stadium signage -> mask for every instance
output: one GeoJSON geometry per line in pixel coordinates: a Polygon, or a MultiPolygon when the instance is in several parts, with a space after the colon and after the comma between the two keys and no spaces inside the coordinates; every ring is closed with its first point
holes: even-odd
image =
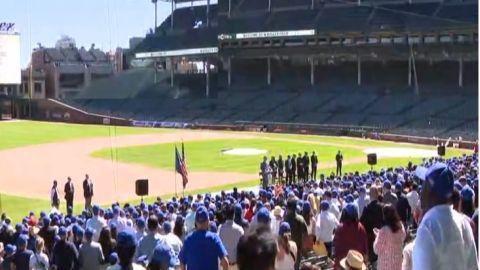
{"type": "Polygon", "coordinates": [[[15,27],[15,23],[9,22],[0,22],[0,32],[3,33],[9,33],[14,32],[15,27]]]}
{"type": "Polygon", "coordinates": [[[313,29],[310,29],[306,30],[302,30],[282,31],[278,31],[256,32],[245,33],[229,34],[222,34],[218,36],[218,39],[222,40],[235,39],[247,39],[264,38],[281,37],[304,36],[310,36],[315,35],[315,30],[313,29]]]}
{"type": "Polygon", "coordinates": [[[204,48],[194,48],[190,49],[172,50],[166,51],[150,52],[138,53],[136,54],[136,58],[149,58],[168,57],[179,56],[194,55],[213,54],[218,53],[218,47],[208,47],[204,48]]]}

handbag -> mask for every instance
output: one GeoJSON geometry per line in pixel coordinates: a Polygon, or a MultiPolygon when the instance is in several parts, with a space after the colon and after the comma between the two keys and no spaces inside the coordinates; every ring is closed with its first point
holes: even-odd
{"type": "Polygon", "coordinates": [[[41,261],[39,259],[36,252],[35,254],[34,252],[35,259],[36,257],[37,264],[39,264],[42,269],[47,270],[46,265],[41,261]]]}
{"type": "Polygon", "coordinates": [[[313,250],[317,256],[327,256],[327,251],[325,245],[322,241],[318,241],[314,244],[313,249],[313,250]]]}

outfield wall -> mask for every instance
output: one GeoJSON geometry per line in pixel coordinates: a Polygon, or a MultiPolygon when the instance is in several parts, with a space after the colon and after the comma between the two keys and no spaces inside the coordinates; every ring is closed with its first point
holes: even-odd
{"type": "Polygon", "coordinates": [[[37,120],[59,122],[85,124],[108,124],[120,126],[131,126],[131,120],[96,114],[89,113],[74,107],[70,106],[58,101],[51,99],[44,99],[42,100],[38,100],[32,101],[32,119],[37,120]]]}

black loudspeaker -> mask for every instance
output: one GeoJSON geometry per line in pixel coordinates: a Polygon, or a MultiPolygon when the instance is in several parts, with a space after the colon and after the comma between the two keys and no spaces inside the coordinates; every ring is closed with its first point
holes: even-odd
{"type": "Polygon", "coordinates": [[[367,155],[367,159],[368,165],[376,165],[377,163],[377,154],[375,153],[371,153],[367,155]]]}
{"type": "Polygon", "coordinates": [[[149,188],[148,183],[148,179],[138,179],[140,180],[136,180],[135,185],[135,189],[136,195],[141,196],[148,196],[148,192],[149,188]]]}
{"type": "Polygon", "coordinates": [[[446,152],[446,150],[445,146],[440,145],[440,146],[437,147],[437,154],[440,156],[445,156],[446,152]]]}

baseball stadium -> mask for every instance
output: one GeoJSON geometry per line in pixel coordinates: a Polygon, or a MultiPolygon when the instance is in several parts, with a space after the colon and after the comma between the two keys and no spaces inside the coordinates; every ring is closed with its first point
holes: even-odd
{"type": "MultiPolygon", "coordinates": [[[[43,213],[66,222],[63,214],[76,215],[85,222],[101,208],[107,220],[108,209],[116,203],[128,212],[133,204],[141,212],[145,205],[161,220],[155,204],[177,214],[194,210],[192,198],[209,198],[206,207],[213,203],[215,216],[224,199],[238,191],[257,203],[267,194],[272,218],[277,207],[287,215],[291,196],[300,198],[300,213],[308,205],[320,217],[325,192],[338,193],[341,212],[348,216],[350,204],[357,204],[357,220],[361,216],[360,195],[365,186],[371,200],[373,185],[398,191],[397,196],[407,198],[417,184],[422,187],[420,168],[431,170],[440,163],[451,167],[453,183],[463,206],[471,189],[474,205],[468,219],[478,224],[478,177],[478,1],[388,0],[206,0],[153,0],[150,8],[155,9],[155,25],[145,36],[130,38],[130,47],[107,52],[93,45],[88,49],[77,46],[74,39],[64,35],[53,47],[40,45],[33,49],[26,69],[0,77],[0,222],[29,223],[29,217],[43,213]],[[169,10],[167,18],[157,18],[157,5],[169,10]],[[178,206],[177,199],[189,206],[178,206]]],[[[299,250],[294,269],[355,269],[352,250],[339,248],[337,230],[334,250],[352,265],[348,268],[332,254],[325,239],[325,254],[308,257],[299,250]],[[302,266],[317,264],[319,268],[298,268],[302,266]]],[[[370,248],[362,257],[369,269],[400,269],[388,264],[372,242],[366,225],[370,248]]],[[[13,69],[12,65],[1,67],[7,62],[8,52],[2,56],[2,46],[22,34],[3,29],[0,23],[0,72],[13,69]]],[[[408,235],[415,237],[420,222],[414,211],[421,211],[419,202],[402,222],[408,235]]],[[[234,260],[228,255],[227,269],[290,269],[286,268],[255,268],[254,264],[241,263],[240,243],[234,260]]],[[[178,264],[167,269],[204,269],[189,265],[182,250],[178,264]]],[[[415,267],[401,269],[475,269],[471,268],[430,268],[412,260],[415,267]]],[[[211,216],[209,220],[222,228],[222,219],[211,216]]],[[[262,220],[260,208],[255,208],[255,222],[262,220]]],[[[245,202],[232,197],[233,206],[245,202]]],[[[154,260],[147,256],[146,266],[154,260]]],[[[126,217],[134,216],[135,208],[126,217]]]]}

